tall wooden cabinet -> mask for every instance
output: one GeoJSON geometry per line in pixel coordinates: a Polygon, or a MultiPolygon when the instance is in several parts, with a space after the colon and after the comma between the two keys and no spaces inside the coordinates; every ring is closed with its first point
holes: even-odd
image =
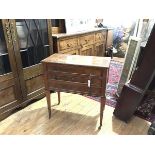
{"type": "Polygon", "coordinates": [[[22,100],[21,92],[20,83],[18,76],[18,73],[15,60],[15,55],[13,51],[13,46],[10,29],[9,20],[0,20],[0,119],[2,119],[6,117],[10,112],[9,110],[13,108],[11,107],[16,107],[22,100]]]}
{"type": "Polygon", "coordinates": [[[0,20],[0,99],[1,97],[0,104],[0,120],[4,119],[12,113],[19,107],[24,106],[30,101],[44,94],[44,86],[42,76],[42,67],[40,61],[45,58],[52,54],[51,25],[51,20],[41,19],[28,19],[8,20],[2,19],[4,20],[0,20]]]}

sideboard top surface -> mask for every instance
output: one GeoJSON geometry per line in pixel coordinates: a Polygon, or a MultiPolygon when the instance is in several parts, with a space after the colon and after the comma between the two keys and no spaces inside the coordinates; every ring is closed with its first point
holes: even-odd
{"type": "Polygon", "coordinates": [[[44,62],[47,63],[51,63],[68,64],[72,65],[85,66],[98,67],[105,68],[109,68],[110,63],[111,59],[110,57],[104,57],[88,56],[77,55],[61,54],[56,53],[54,54],[43,60],[42,59],[43,64],[44,62]]]}
{"type": "Polygon", "coordinates": [[[99,31],[105,31],[110,29],[112,28],[93,28],[95,29],[87,30],[80,31],[69,33],[64,33],[52,34],[52,37],[57,38],[69,37],[77,35],[83,35],[81,34],[91,33],[92,31],[92,33],[96,31],[96,32],[99,31]]]}

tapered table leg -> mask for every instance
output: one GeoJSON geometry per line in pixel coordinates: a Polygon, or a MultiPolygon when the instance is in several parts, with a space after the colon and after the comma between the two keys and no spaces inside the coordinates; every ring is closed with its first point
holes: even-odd
{"type": "Polygon", "coordinates": [[[49,120],[51,117],[51,104],[50,91],[46,90],[45,93],[46,93],[46,97],[48,109],[49,115],[49,120]]]}
{"type": "Polygon", "coordinates": [[[103,110],[104,112],[106,98],[105,97],[101,97],[100,110],[100,125],[98,129],[100,130],[102,126],[103,114],[103,110]]]}
{"type": "Polygon", "coordinates": [[[58,92],[58,104],[60,104],[60,92],[58,90],[57,94],[58,92]]]}

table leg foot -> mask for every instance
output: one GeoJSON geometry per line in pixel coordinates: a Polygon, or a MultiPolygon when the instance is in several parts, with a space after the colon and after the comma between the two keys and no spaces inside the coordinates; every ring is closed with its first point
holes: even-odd
{"type": "Polygon", "coordinates": [[[47,105],[48,107],[49,119],[51,118],[51,104],[50,91],[45,90],[47,91],[45,91],[46,95],[47,105]]]}
{"type": "Polygon", "coordinates": [[[103,112],[105,107],[105,100],[107,100],[103,97],[101,97],[100,110],[100,124],[99,129],[101,129],[103,116],[103,112]]]}
{"type": "Polygon", "coordinates": [[[101,124],[98,128],[98,130],[101,130],[102,125],[101,124]]]}
{"type": "Polygon", "coordinates": [[[51,117],[51,110],[49,110],[49,120],[51,117]]]}
{"type": "Polygon", "coordinates": [[[60,103],[60,92],[56,92],[58,93],[58,106],[60,103]]]}

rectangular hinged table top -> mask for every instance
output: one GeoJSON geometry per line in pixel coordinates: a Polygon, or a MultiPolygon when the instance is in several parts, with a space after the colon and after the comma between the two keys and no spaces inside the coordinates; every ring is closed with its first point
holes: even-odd
{"type": "Polygon", "coordinates": [[[74,55],[65,54],[61,54],[55,53],[57,54],[54,54],[43,60],[42,59],[43,64],[44,62],[47,63],[51,63],[68,64],[72,65],[85,66],[98,67],[105,68],[109,68],[110,63],[111,59],[110,57],[104,57],[90,56],[74,55]]]}

